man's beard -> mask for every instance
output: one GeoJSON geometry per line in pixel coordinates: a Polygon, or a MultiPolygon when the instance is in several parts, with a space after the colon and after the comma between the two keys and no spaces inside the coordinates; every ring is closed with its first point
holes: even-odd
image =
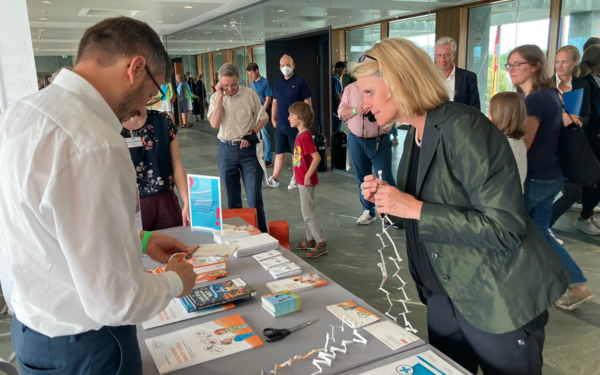
{"type": "Polygon", "coordinates": [[[128,91],[124,94],[118,105],[117,110],[117,116],[121,122],[127,121],[136,114],[140,107],[133,104],[139,102],[140,98],[143,94],[144,89],[145,85],[145,80],[139,87],[139,88],[128,91]]]}

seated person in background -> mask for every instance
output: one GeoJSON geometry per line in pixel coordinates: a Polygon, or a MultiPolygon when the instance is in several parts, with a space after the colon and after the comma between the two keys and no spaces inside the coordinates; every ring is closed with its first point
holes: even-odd
{"type": "Polygon", "coordinates": [[[490,102],[490,107],[489,118],[504,134],[508,140],[516,160],[522,188],[527,176],[527,148],[522,138],[525,134],[524,127],[524,122],[527,115],[525,104],[520,95],[514,92],[501,92],[493,96],[490,102]]]}
{"type": "Polygon", "coordinates": [[[188,189],[186,179],[186,174],[181,160],[179,144],[176,137],[177,129],[169,115],[164,113],[143,108],[138,115],[123,123],[121,134],[126,139],[136,172],[139,195],[140,199],[143,230],[151,231],[180,226],[190,225],[190,215],[188,189]],[[173,189],[175,185],[184,203],[183,211],[173,189]]]}

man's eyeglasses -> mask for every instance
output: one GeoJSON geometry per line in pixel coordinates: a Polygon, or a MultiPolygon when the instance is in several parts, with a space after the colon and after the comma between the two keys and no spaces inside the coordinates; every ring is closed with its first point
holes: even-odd
{"type": "Polygon", "coordinates": [[[160,86],[155,79],[149,70],[147,66],[145,66],[146,71],[148,75],[153,82],[156,86],[158,90],[157,96],[148,100],[146,106],[151,106],[155,104],[164,99],[166,95],[165,94],[162,90],[160,86]]]}
{"type": "Polygon", "coordinates": [[[235,89],[239,87],[239,84],[233,84],[231,85],[222,85],[222,88],[225,89],[235,89]]]}
{"type": "Polygon", "coordinates": [[[379,61],[374,57],[366,54],[364,54],[358,59],[358,63],[362,63],[363,62],[368,58],[373,60],[377,62],[379,61]]]}
{"type": "Polygon", "coordinates": [[[506,71],[513,69],[513,68],[517,70],[523,65],[527,64],[531,64],[528,62],[518,62],[513,64],[512,65],[507,63],[507,64],[504,65],[506,71]]]}

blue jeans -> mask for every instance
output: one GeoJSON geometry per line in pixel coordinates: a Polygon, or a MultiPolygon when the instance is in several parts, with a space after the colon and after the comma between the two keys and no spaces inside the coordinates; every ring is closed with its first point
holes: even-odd
{"type": "Polygon", "coordinates": [[[563,246],[562,247],[550,233],[550,224],[552,217],[552,207],[554,199],[561,190],[565,180],[562,176],[553,180],[540,180],[528,178],[525,181],[524,188],[525,192],[524,199],[525,209],[536,225],[549,242],[571,275],[572,281],[570,286],[574,286],[585,283],[587,281],[581,270],[563,246]]]}
{"type": "Polygon", "coordinates": [[[389,131],[389,134],[394,137],[397,138],[398,136],[398,130],[396,126],[396,124],[395,123],[389,131]]]}
{"type": "Polygon", "coordinates": [[[95,374],[142,375],[142,362],[134,325],[111,327],[106,326],[96,331],[89,331],[78,335],[62,336],[51,338],[35,331],[22,324],[15,315],[12,320],[11,331],[13,347],[17,356],[21,375],[37,375],[41,374],[52,375],[67,374],[72,375],[95,374]]]}
{"type": "Polygon", "coordinates": [[[363,198],[360,187],[366,175],[374,174],[377,178],[377,171],[382,170],[382,179],[393,186],[397,186],[392,171],[392,149],[391,140],[389,135],[382,135],[379,139],[369,140],[364,140],[360,139],[350,132],[347,144],[352,164],[355,172],[356,180],[358,185],[359,197],[364,210],[370,211],[371,216],[375,216],[375,205],[363,198]]]}
{"type": "Polygon", "coordinates": [[[265,146],[265,162],[271,163],[272,161],[272,153],[273,153],[271,140],[267,126],[270,124],[268,123],[261,129],[260,134],[262,139],[265,146]]]}
{"type": "Polygon", "coordinates": [[[262,188],[263,170],[258,160],[256,152],[256,146],[251,146],[247,148],[241,149],[239,145],[235,146],[220,142],[219,143],[217,154],[218,166],[222,181],[225,188],[228,204],[228,208],[242,208],[240,176],[243,181],[249,207],[257,209],[258,227],[263,233],[268,232],[266,222],[262,194],[262,188]]]}

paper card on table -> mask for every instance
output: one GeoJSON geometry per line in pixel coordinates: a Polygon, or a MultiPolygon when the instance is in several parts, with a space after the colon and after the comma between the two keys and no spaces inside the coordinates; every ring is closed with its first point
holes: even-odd
{"type": "Polygon", "coordinates": [[[185,308],[178,299],[173,299],[165,309],[147,322],[141,323],[144,329],[149,329],[182,321],[198,317],[232,309],[235,307],[233,303],[229,303],[202,310],[191,312],[187,312],[185,308]]]}
{"type": "Polygon", "coordinates": [[[237,245],[223,244],[205,244],[197,247],[192,255],[197,256],[203,256],[201,255],[209,256],[213,256],[218,255],[224,257],[231,257],[237,248],[237,245]]]}
{"type": "Polygon", "coordinates": [[[222,230],[222,224],[220,182],[219,177],[195,175],[188,174],[189,192],[190,212],[191,224],[192,230],[222,230]]]}
{"type": "Polygon", "coordinates": [[[359,375],[393,375],[404,374],[427,375],[438,375],[442,374],[449,375],[462,375],[463,373],[448,363],[432,351],[428,350],[424,352],[414,356],[409,357],[373,370],[362,373],[359,375]]]}
{"type": "Polygon", "coordinates": [[[362,327],[381,319],[352,301],[347,301],[338,304],[327,306],[328,311],[329,311],[341,320],[343,320],[354,328],[362,327]]]}
{"type": "Polygon", "coordinates": [[[229,317],[194,326],[167,334],[145,340],[154,361],[160,374],[164,374],[223,357],[263,345],[262,341],[238,314],[229,317]]]}
{"type": "Polygon", "coordinates": [[[290,260],[282,256],[276,256],[276,257],[264,260],[264,261],[259,262],[259,263],[263,268],[267,270],[276,266],[284,265],[285,264],[290,263],[290,260]]]}
{"type": "Polygon", "coordinates": [[[383,321],[364,328],[364,330],[374,336],[393,350],[395,350],[411,343],[419,340],[419,338],[391,321],[383,321]]]}
{"type": "Polygon", "coordinates": [[[293,291],[297,293],[309,289],[311,289],[327,285],[327,281],[323,279],[317,274],[313,272],[308,274],[300,275],[286,279],[270,282],[266,285],[270,291],[274,293],[283,291],[284,290],[288,290],[293,291]]]}
{"type": "Polygon", "coordinates": [[[563,99],[564,105],[568,113],[576,116],[580,116],[583,102],[583,98],[584,90],[582,87],[581,89],[575,90],[570,91],[563,94],[563,99]]]}
{"type": "Polygon", "coordinates": [[[271,250],[269,251],[254,255],[253,258],[259,262],[276,257],[282,254],[280,252],[276,250],[271,250]]]}

